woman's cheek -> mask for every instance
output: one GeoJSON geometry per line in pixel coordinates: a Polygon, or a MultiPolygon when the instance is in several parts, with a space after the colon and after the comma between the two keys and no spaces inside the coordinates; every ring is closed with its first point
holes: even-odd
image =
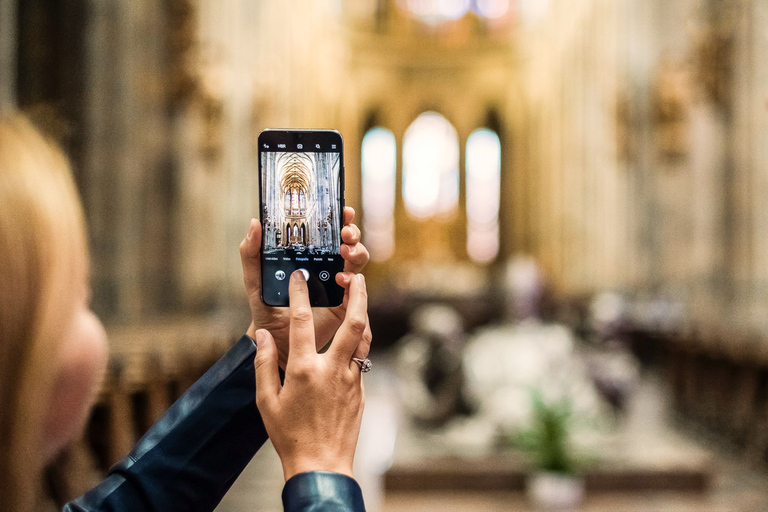
{"type": "Polygon", "coordinates": [[[85,357],[90,357],[91,379],[90,387],[91,389],[91,405],[96,398],[105,378],[108,360],[108,347],[106,331],[103,325],[96,315],[88,309],[85,313],[87,317],[85,321],[88,325],[89,334],[88,341],[83,343],[88,345],[85,357]]]}
{"type": "Polygon", "coordinates": [[[106,335],[103,325],[90,310],[82,309],[78,313],[64,347],[59,373],[57,377],[48,418],[46,422],[46,452],[49,458],[53,457],[62,449],[80,435],[85,426],[91,408],[96,398],[104,377],[107,363],[107,346],[106,335]]]}

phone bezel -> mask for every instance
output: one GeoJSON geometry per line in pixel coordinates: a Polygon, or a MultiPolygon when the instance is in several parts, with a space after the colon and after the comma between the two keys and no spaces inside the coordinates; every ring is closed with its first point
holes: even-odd
{"type": "MultiPolygon", "coordinates": [[[[338,219],[339,237],[343,226],[343,213],[345,205],[345,173],[343,139],[341,135],[337,130],[322,129],[266,129],[259,134],[258,141],[257,165],[258,172],[259,220],[262,226],[262,247],[264,243],[264,232],[263,228],[264,216],[264,207],[262,193],[263,183],[262,152],[339,152],[339,188],[340,214],[338,219]],[[332,144],[337,144],[338,150],[330,149],[332,144]],[[298,144],[303,144],[304,148],[297,148],[298,144]],[[321,148],[316,148],[315,144],[320,144],[321,148]],[[284,143],[283,149],[277,146],[284,143]]],[[[260,253],[262,287],[261,288],[261,300],[267,305],[275,307],[288,307],[288,297],[281,303],[270,303],[265,296],[265,277],[264,273],[265,265],[264,254],[260,253]]],[[[310,286],[310,301],[313,307],[335,307],[341,305],[343,298],[343,293],[337,294],[337,301],[331,302],[329,298],[325,303],[311,291],[314,287],[310,286]]],[[[341,288],[335,282],[335,271],[328,282],[331,286],[341,288]]],[[[343,270],[343,260],[337,270],[343,270]]]]}

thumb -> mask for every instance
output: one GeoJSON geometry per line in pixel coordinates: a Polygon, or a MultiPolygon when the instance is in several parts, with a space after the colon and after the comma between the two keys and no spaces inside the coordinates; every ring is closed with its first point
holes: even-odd
{"type": "Polygon", "coordinates": [[[267,330],[261,329],[256,332],[257,353],[254,360],[256,391],[256,402],[259,409],[270,406],[273,401],[276,400],[281,386],[278,370],[278,355],[276,346],[273,337],[267,330]]]}

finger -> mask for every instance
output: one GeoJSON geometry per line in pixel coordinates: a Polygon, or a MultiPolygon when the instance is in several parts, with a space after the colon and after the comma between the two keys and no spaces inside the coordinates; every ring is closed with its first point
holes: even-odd
{"type": "Polygon", "coordinates": [[[345,289],[342,304],[338,308],[342,311],[341,315],[343,316],[348,304],[349,296],[349,289],[351,282],[355,275],[354,273],[348,272],[340,272],[336,274],[336,281],[338,285],[345,289]]]}
{"type": "Polygon", "coordinates": [[[260,221],[252,218],[247,235],[240,245],[240,253],[243,270],[244,281],[249,298],[254,296],[259,297],[261,292],[261,278],[260,255],[262,237],[260,221]]]}
{"type": "Polygon", "coordinates": [[[370,326],[370,322],[368,317],[366,314],[366,325],[364,333],[353,355],[353,357],[363,359],[367,358],[369,353],[372,342],[372,332],[370,326]]]}
{"type": "Polygon", "coordinates": [[[361,239],[361,233],[359,228],[354,224],[348,224],[342,229],[341,234],[342,242],[346,244],[353,245],[358,243],[361,239]]]}
{"type": "Polygon", "coordinates": [[[335,279],[337,284],[346,290],[349,288],[351,281],[355,274],[350,272],[338,272],[335,279]]]}
{"type": "Polygon", "coordinates": [[[303,272],[298,270],[293,272],[290,278],[289,291],[290,323],[288,364],[295,358],[302,358],[316,353],[313,317],[306,280],[303,272]]]}
{"type": "Polygon", "coordinates": [[[367,293],[364,276],[358,273],[351,281],[349,289],[349,299],[345,317],[328,352],[343,365],[347,365],[365,334],[367,322],[367,293]]]}
{"type": "Polygon", "coordinates": [[[254,360],[256,389],[256,398],[257,406],[261,409],[269,406],[270,402],[276,398],[280,390],[281,385],[278,370],[278,355],[276,346],[273,337],[267,330],[262,329],[255,332],[255,337],[257,344],[257,352],[254,360]]]}
{"type": "Polygon", "coordinates": [[[368,263],[370,257],[367,249],[361,242],[353,245],[342,244],[340,248],[340,254],[345,259],[344,272],[360,273],[368,263]]]}
{"type": "Polygon", "coordinates": [[[355,210],[351,207],[348,206],[344,208],[343,216],[344,220],[344,226],[348,225],[352,223],[355,217],[355,210]]]}

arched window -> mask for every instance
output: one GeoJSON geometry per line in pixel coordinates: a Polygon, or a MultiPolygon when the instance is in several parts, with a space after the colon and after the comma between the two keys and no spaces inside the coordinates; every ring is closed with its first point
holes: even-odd
{"type": "Polygon", "coordinates": [[[403,193],[406,210],[412,215],[418,218],[427,218],[440,214],[450,214],[456,207],[458,202],[459,176],[458,162],[459,158],[459,146],[457,132],[448,120],[436,112],[425,112],[416,118],[406,131],[403,144],[403,193]]]}
{"type": "Polygon", "coordinates": [[[499,218],[501,150],[499,137],[494,131],[485,128],[474,131],[467,140],[466,153],[466,173],[467,249],[470,258],[479,262],[489,262],[495,258],[499,249],[499,218]]]}
{"type": "Polygon", "coordinates": [[[394,225],[394,214],[396,171],[396,143],[395,138],[391,131],[380,127],[374,127],[369,130],[363,138],[361,150],[361,161],[364,219],[363,226],[366,238],[365,242],[370,252],[373,261],[382,261],[388,259],[393,253],[395,244],[394,225]]]}
{"type": "Polygon", "coordinates": [[[291,216],[299,216],[299,190],[293,187],[290,192],[291,196],[291,210],[290,212],[291,216]]]}

